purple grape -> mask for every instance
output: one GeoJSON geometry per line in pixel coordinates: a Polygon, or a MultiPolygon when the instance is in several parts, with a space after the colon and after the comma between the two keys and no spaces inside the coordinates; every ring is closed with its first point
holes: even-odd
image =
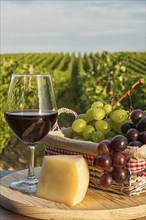
{"type": "Polygon", "coordinates": [[[128,178],[130,173],[129,172],[126,168],[115,168],[113,172],[113,175],[112,176],[115,182],[120,183],[124,183],[128,178]]]}
{"type": "Polygon", "coordinates": [[[95,160],[94,165],[99,168],[105,170],[109,168],[111,166],[112,162],[111,156],[107,155],[97,155],[95,160]]]}
{"type": "Polygon", "coordinates": [[[142,144],[146,144],[146,131],[142,131],[144,132],[140,132],[139,136],[139,140],[140,140],[142,144]]]}
{"type": "Polygon", "coordinates": [[[145,116],[144,110],[143,112],[141,109],[136,109],[134,110],[133,110],[130,117],[133,123],[134,122],[136,125],[138,123],[141,118],[145,116]]]}
{"type": "Polygon", "coordinates": [[[128,121],[124,122],[121,126],[121,132],[122,130],[123,134],[126,134],[129,129],[131,128],[135,128],[135,126],[132,122],[128,121]]]}
{"type": "Polygon", "coordinates": [[[112,185],[113,181],[113,180],[110,174],[106,173],[104,174],[100,177],[100,182],[101,186],[105,187],[106,188],[110,187],[112,185]]]}
{"type": "Polygon", "coordinates": [[[143,144],[139,141],[133,141],[129,142],[128,146],[136,146],[141,147],[142,145],[143,144]]]}
{"type": "Polygon", "coordinates": [[[146,131],[146,116],[144,116],[144,117],[140,119],[137,125],[138,130],[141,131],[146,131]]]}
{"type": "Polygon", "coordinates": [[[123,151],[127,148],[128,144],[128,142],[127,138],[121,135],[116,135],[116,136],[112,138],[111,143],[112,150],[113,149],[117,151],[123,151]]]}
{"type": "Polygon", "coordinates": [[[127,132],[126,135],[126,137],[130,143],[130,141],[134,141],[138,140],[139,136],[139,131],[138,130],[134,128],[130,128],[127,132]]]}
{"type": "Polygon", "coordinates": [[[110,140],[104,140],[100,142],[97,149],[99,155],[109,155],[111,151],[111,144],[110,140]]]}
{"type": "Polygon", "coordinates": [[[127,160],[125,155],[123,153],[119,152],[115,152],[112,156],[112,158],[113,166],[117,168],[121,168],[125,166],[127,160]]]}

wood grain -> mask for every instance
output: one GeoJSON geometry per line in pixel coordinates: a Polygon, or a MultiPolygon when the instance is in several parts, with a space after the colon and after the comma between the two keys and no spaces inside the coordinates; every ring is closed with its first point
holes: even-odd
{"type": "MultiPolygon", "coordinates": [[[[28,171],[24,170],[17,172],[13,173],[1,178],[1,185],[0,196],[1,206],[7,209],[16,213],[22,214],[22,215],[39,219],[45,219],[70,220],[77,219],[75,220],[83,219],[88,220],[90,219],[95,220],[93,219],[99,220],[103,219],[114,220],[114,219],[119,220],[133,219],[140,218],[146,216],[146,194],[142,194],[139,196],[134,196],[128,197],[93,189],[94,188],[89,188],[86,196],[82,202],[76,206],[70,207],[60,203],[56,203],[52,201],[41,199],[35,196],[21,193],[22,192],[15,191],[8,188],[10,182],[19,180],[25,177],[28,171]]],[[[37,178],[39,176],[40,168],[36,168],[35,170],[37,178]]]]}

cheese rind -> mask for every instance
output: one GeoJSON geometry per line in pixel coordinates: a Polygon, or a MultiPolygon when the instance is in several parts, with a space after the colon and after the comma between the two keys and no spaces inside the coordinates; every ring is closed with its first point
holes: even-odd
{"type": "Polygon", "coordinates": [[[55,155],[51,156],[45,156],[43,160],[39,181],[37,189],[37,196],[43,198],[63,203],[67,205],[72,206],[77,204],[81,202],[85,196],[88,188],[89,182],[89,171],[88,166],[84,158],[80,155],[76,155],[72,156],[68,155],[55,155]]]}

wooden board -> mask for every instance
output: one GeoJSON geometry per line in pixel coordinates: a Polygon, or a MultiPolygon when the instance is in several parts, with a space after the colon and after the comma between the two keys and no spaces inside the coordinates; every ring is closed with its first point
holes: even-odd
{"type": "MultiPolygon", "coordinates": [[[[27,174],[27,170],[21,170],[23,171],[18,171],[1,178],[1,183],[0,196],[1,206],[11,211],[27,216],[39,219],[45,219],[52,220],[50,219],[65,220],[71,220],[75,219],[77,220],[81,219],[88,220],[102,220],[106,219],[110,220],[119,219],[123,220],[130,219],[134,219],[146,216],[146,195],[145,193],[138,196],[124,196],[111,193],[91,188],[88,189],[87,194],[83,201],[79,204],[73,207],[69,207],[63,204],[38,198],[38,197],[26,194],[16,191],[9,189],[10,182],[20,180],[24,178],[27,174]]],[[[35,168],[36,176],[39,177],[40,168],[35,168]]]]}

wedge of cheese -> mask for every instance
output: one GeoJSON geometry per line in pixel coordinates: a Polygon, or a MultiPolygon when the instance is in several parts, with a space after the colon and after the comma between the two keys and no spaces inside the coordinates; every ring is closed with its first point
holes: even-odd
{"type": "Polygon", "coordinates": [[[51,156],[45,156],[43,160],[40,176],[36,195],[39,197],[54,201],[63,203],[69,206],[72,206],[77,204],[81,202],[85,196],[86,194],[89,183],[89,171],[88,166],[84,158],[80,155],[74,155],[72,156],[68,155],[55,155],[51,156]]]}

